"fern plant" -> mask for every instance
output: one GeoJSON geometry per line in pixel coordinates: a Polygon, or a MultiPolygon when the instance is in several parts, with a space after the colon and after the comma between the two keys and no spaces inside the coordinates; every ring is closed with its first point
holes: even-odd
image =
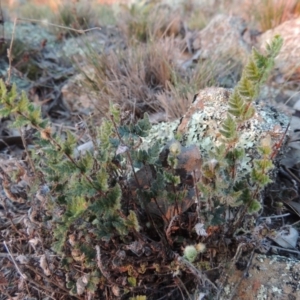
{"type": "MultiPolygon", "coordinates": [[[[179,274],[179,270],[190,275],[194,274],[193,266],[182,257],[178,260],[178,253],[187,242],[184,236],[188,235],[195,240],[199,239],[197,235],[181,225],[185,212],[190,210],[197,213],[196,222],[205,220],[207,226],[226,222],[224,215],[228,207],[238,206],[242,208],[239,222],[245,213],[252,213],[262,208],[258,197],[263,188],[271,181],[269,171],[273,168],[272,159],[272,140],[267,136],[257,146],[250,172],[240,172],[241,161],[248,159],[247,154],[239,143],[245,126],[255,113],[253,102],[258,95],[260,87],[266,80],[282,44],[282,39],[276,36],[267,48],[267,52],[264,56],[254,49],[240,81],[229,99],[227,116],[217,135],[218,143],[210,145],[208,153],[201,153],[202,159],[200,174],[196,180],[195,174],[186,174],[186,170],[181,169],[181,158],[191,151],[198,156],[199,148],[192,145],[183,146],[179,141],[173,140],[166,144],[154,139],[148,147],[142,147],[145,138],[149,138],[151,125],[147,114],[135,124],[126,125],[122,124],[119,110],[111,104],[109,117],[91,134],[94,145],[94,151],[76,154],[77,141],[75,133],[67,131],[60,135],[52,131],[50,122],[42,119],[40,109],[30,102],[25,93],[17,95],[15,85],[9,91],[1,80],[0,89],[1,102],[0,115],[6,117],[14,117],[14,127],[31,126],[36,132],[35,149],[31,151],[31,157],[34,163],[34,171],[41,184],[49,186],[50,194],[42,218],[44,223],[51,223],[52,250],[62,257],[60,267],[69,272],[66,284],[71,294],[96,293],[100,298],[106,295],[105,289],[109,287],[116,298],[123,296],[135,296],[131,299],[146,299],[140,293],[142,284],[147,284],[150,274],[154,273],[158,276],[168,276],[169,280],[174,280],[173,274],[179,274]],[[77,272],[77,264],[84,273],[77,272]],[[156,260],[149,263],[149,257],[156,260]],[[198,202],[195,210],[195,198],[198,202]]],[[[192,258],[191,262],[197,259],[197,246],[192,258]]]]}
{"type": "Polygon", "coordinates": [[[225,159],[228,164],[229,173],[231,173],[230,180],[233,194],[235,194],[234,198],[246,205],[248,212],[252,213],[259,210],[261,207],[257,198],[259,195],[258,191],[261,191],[267,184],[271,182],[269,171],[274,167],[272,163],[272,144],[271,139],[265,138],[261,141],[261,145],[257,144],[257,151],[261,158],[259,159],[254,159],[251,174],[250,184],[247,184],[247,178],[239,178],[232,168],[241,160],[245,157],[246,153],[242,148],[237,146],[241,132],[247,130],[245,125],[247,121],[253,117],[255,113],[255,108],[253,103],[257,98],[261,87],[267,79],[274,65],[274,60],[281,48],[283,41],[280,36],[275,36],[271,43],[267,45],[265,55],[261,54],[254,48],[250,59],[243,72],[241,80],[233,92],[228,102],[228,110],[227,117],[222,126],[220,132],[224,138],[224,143],[221,147],[225,148],[225,159]],[[237,197],[240,192],[241,195],[237,197]]]}

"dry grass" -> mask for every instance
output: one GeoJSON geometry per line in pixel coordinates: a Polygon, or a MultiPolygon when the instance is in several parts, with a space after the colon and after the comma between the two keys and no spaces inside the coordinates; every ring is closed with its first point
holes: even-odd
{"type": "Polygon", "coordinates": [[[108,54],[99,54],[92,50],[88,56],[89,75],[84,71],[85,66],[80,70],[85,76],[85,85],[86,93],[91,93],[91,98],[96,98],[97,103],[93,103],[101,115],[106,115],[110,101],[119,105],[123,111],[130,111],[133,119],[142,117],[144,112],[153,113],[164,112],[167,119],[179,118],[186,113],[187,109],[191,103],[194,95],[202,88],[221,85],[231,87],[238,81],[242,65],[241,61],[231,59],[229,54],[219,55],[212,55],[209,59],[192,62],[191,58],[187,60],[188,64],[180,63],[179,56],[184,57],[184,50],[180,49],[180,43],[177,39],[171,38],[161,39],[148,43],[140,43],[132,45],[124,50],[113,51],[108,54]]]}
{"type": "MultiPolygon", "coordinates": [[[[101,1],[92,0],[92,1],[79,0],[77,1],[27,1],[18,5],[17,1],[9,3],[4,3],[4,7],[9,10],[11,16],[30,19],[42,20],[46,20],[51,23],[75,29],[86,29],[95,26],[115,25],[116,23],[114,7],[105,3],[101,3],[101,1]]],[[[56,33],[64,33],[68,31],[62,30],[58,31],[57,27],[51,27],[50,29],[56,33]]]]}
{"type": "Polygon", "coordinates": [[[261,30],[264,31],[271,29],[292,18],[300,15],[300,0],[264,0],[256,1],[247,1],[245,8],[249,11],[250,9],[251,14],[249,15],[253,16],[254,21],[258,24],[261,30]]]}
{"type": "Polygon", "coordinates": [[[123,51],[115,52],[108,54],[97,54],[92,50],[88,58],[88,65],[92,68],[94,75],[94,79],[91,79],[86,73],[86,86],[89,91],[96,91],[98,103],[96,106],[101,114],[105,114],[110,101],[117,103],[125,110],[133,111],[135,116],[140,117],[146,111],[154,111],[159,110],[159,104],[156,98],[156,93],[167,88],[167,82],[171,81],[172,63],[170,53],[159,44],[152,44],[144,45],[142,44],[135,47],[130,47],[123,51]]]}
{"type": "Polygon", "coordinates": [[[177,73],[173,73],[173,84],[169,84],[168,89],[158,95],[158,98],[162,107],[169,119],[176,119],[180,118],[184,115],[191,104],[195,95],[198,91],[207,87],[218,86],[232,87],[240,79],[243,63],[241,60],[233,60],[228,53],[221,55],[213,55],[210,59],[198,61],[195,65],[186,71],[185,76],[182,76],[177,73]]]}
{"type": "Polygon", "coordinates": [[[184,35],[184,31],[182,17],[180,12],[167,5],[163,5],[154,1],[144,5],[133,4],[130,7],[124,6],[120,14],[118,25],[121,30],[130,42],[145,42],[168,36],[175,36],[184,35]]]}

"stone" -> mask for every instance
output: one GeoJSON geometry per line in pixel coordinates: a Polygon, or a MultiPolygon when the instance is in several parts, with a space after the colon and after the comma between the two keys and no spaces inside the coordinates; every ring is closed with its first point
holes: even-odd
{"type": "Polygon", "coordinates": [[[282,36],[284,41],[283,45],[279,54],[276,58],[275,63],[275,68],[277,68],[279,73],[281,73],[284,79],[284,81],[293,79],[295,80],[300,78],[300,28],[300,17],[295,19],[289,20],[281,24],[273,29],[268,30],[259,37],[257,45],[259,49],[264,49],[267,42],[270,42],[273,37],[278,34],[282,36]]]}
{"type": "Polygon", "coordinates": [[[71,112],[75,112],[85,114],[87,115],[92,112],[95,111],[96,105],[99,101],[97,98],[96,92],[89,90],[87,86],[86,80],[86,76],[92,80],[95,78],[95,71],[92,67],[84,66],[82,68],[82,72],[71,77],[65,85],[63,85],[61,90],[63,98],[64,103],[71,112]]]}
{"type": "Polygon", "coordinates": [[[213,55],[218,55],[223,54],[232,57],[234,54],[243,59],[246,59],[250,53],[251,47],[246,41],[243,36],[247,28],[246,24],[242,18],[234,16],[228,16],[223,14],[219,14],[214,17],[204,29],[199,32],[195,33],[192,44],[195,51],[200,50],[200,59],[205,59],[209,58],[213,55]]]}
{"type": "MultiPolygon", "coordinates": [[[[145,138],[141,147],[146,149],[155,141],[160,140],[163,146],[180,134],[183,145],[197,145],[200,150],[201,156],[206,162],[209,158],[209,151],[222,143],[222,137],[219,130],[223,121],[225,120],[228,108],[227,103],[232,90],[221,88],[211,87],[199,91],[195,98],[193,103],[181,120],[176,120],[172,122],[163,122],[157,125],[152,126],[149,135],[145,138]]],[[[290,120],[287,116],[271,107],[255,104],[256,111],[255,116],[246,123],[241,130],[241,135],[237,147],[243,148],[247,154],[238,168],[239,171],[246,173],[250,172],[252,168],[251,162],[251,154],[262,139],[271,134],[274,142],[281,139],[290,120]]]]}
{"type": "Polygon", "coordinates": [[[249,271],[246,277],[244,276],[245,271],[236,270],[229,276],[227,285],[224,288],[221,300],[225,300],[229,299],[236,300],[261,300],[268,299],[277,300],[300,299],[300,287],[299,283],[300,273],[300,264],[299,260],[276,255],[268,256],[259,254],[255,254],[252,261],[249,271]]]}

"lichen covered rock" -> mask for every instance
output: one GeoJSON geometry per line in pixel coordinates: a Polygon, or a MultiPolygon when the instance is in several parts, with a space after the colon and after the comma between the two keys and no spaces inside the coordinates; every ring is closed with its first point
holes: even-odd
{"type": "MultiPolygon", "coordinates": [[[[223,140],[223,136],[219,132],[222,122],[225,120],[228,107],[227,102],[232,91],[222,88],[207,88],[202,90],[196,95],[193,103],[183,118],[172,122],[165,123],[161,123],[152,127],[148,136],[144,141],[143,148],[148,148],[154,141],[161,140],[163,146],[172,139],[180,137],[179,139],[183,145],[190,145],[194,144],[198,146],[203,158],[208,159],[210,151],[221,144],[223,140]]],[[[289,122],[288,117],[271,107],[255,104],[256,111],[255,116],[241,126],[239,140],[236,146],[245,150],[246,156],[238,167],[239,170],[250,172],[251,166],[250,162],[256,154],[256,148],[262,139],[269,134],[274,142],[280,140],[289,122]]]]}

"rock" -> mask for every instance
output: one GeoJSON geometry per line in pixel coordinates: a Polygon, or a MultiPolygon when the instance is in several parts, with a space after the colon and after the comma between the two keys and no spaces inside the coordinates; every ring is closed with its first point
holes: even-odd
{"type": "Polygon", "coordinates": [[[300,78],[300,67],[299,63],[300,59],[300,18],[296,18],[285,22],[281,24],[275,28],[267,31],[261,35],[258,39],[258,48],[264,49],[266,42],[270,41],[274,36],[278,34],[282,36],[284,40],[284,42],[280,52],[276,59],[276,63],[275,66],[282,75],[285,80],[298,79],[300,78]]]}
{"type": "Polygon", "coordinates": [[[251,48],[249,44],[244,40],[243,35],[247,28],[245,23],[242,18],[238,17],[219,14],[213,18],[207,26],[202,30],[194,35],[193,42],[193,47],[195,51],[200,50],[200,59],[205,59],[209,58],[213,55],[220,55],[220,54],[229,56],[237,55],[244,60],[249,55],[251,48]]]}
{"type": "MultiPolygon", "coordinates": [[[[199,146],[202,157],[206,160],[209,152],[214,146],[218,146],[221,142],[222,138],[219,133],[221,123],[225,120],[227,109],[227,102],[232,91],[227,89],[213,87],[200,90],[193,103],[185,115],[181,120],[176,120],[172,122],[163,122],[152,127],[150,131],[149,136],[145,138],[142,148],[146,148],[159,139],[166,144],[178,134],[182,135],[183,144],[190,145],[195,145],[199,146]]],[[[240,140],[237,146],[244,148],[246,152],[252,153],[252,147],[256,146],[267,133],[272,133],[280,124],[282,134],[278,134],[280,138],[289,122],[288,117],[283,114],[278,112],[273,108],[266,106],[255,105],[256,111],[255,117],[248,121],[245,126],[248,130],[242,130],[240,140]]],[[[245,171],[250,171],[251,168],[245,160],[245,164],[239,167],[245,171]]]]}
{"type": "Polygon", "coordinates": [[[96,92],[92,91],[89,92],[89,89],[85,85],[86,77],[87,77],[93,80],[95,77],[95,69],[87,66],[83,66],[79,74],[75,75],[69,79],[67,83],[63,86],[61,90],[63,98],[64,103],[68,107],[69,111],[74,112],[85,114],[89,114],[91,112],[95,111],[96,104],[99,102],[97,98],[96,92]]]}
{"type": "Polygon", "coordinates": [[[265,299],[280,300],[300,299],[299,277],[300,275],[300,264],[299,260],[275,255],[270,256],[255,254],[252,263],[250,267],[248,276],[243,278],[244,274],[244,271],[235,270],[229,277],[228,282],[224,289],[223,295],[220,299],[225,300],[229,299],[236,300],[261,300],[265,299]],[[237,287],[235,295],[232,297],[234,291],[234,287],[240,282],[241,283],[237,287]]]}
{"type": "MultiPolygon", "coordinates": [[[[149,148],[153,143],[159,141],[162,147],[161,159],[163,166],[167,156],[172,150],[171,148],[174,143],[170,142],[180,135],[181,150],[179,155],[177,156],[178,162],[177,170],[182,182],[185,181],[193,187],[193,181],[189,177],[197,179],[201,165],[209,167],[219,163],[217,160],[212,159],[211,152],[217,146],[219,146],[224,142],[219,130],[226,117],[228,108],[227,103],[232,91],[227,89],[214,87],[201,90],[195,98],[193,103],[183,118],[172,122],[161,123],[152,127],[148,136],[144,138],[140,148],[145,149],[149,148]],[[162,157],[165,152],[165,160],[162,157]]],[[[239,132],[240,136],[239,140],[236,145],[237,148],[244,149],[246,154],[239,162],[236,166],[236,173],[238,173],[240,178],[244,178],[248,177],[253,169],[253,160],[256,156],[256,150],[262,140],[272,136],[272,142],[277,142],[282,138],[289,121],[288,117],[272,108],[267,106],[262,107],[255,104],[256,111],[255,116],[244,124],[239,132]]],[[[162,212],[170,218],[174,216],[175,208],[164,201],[157,200],[162,212]]],[[[180,208],[180,212],[184,212],[191,205],[195,202],[194,194],[190,193],[184,201],[185,206],[180,208]]],[[[153,208],[157,207],[152,202],[153,208]]],[[[192,188],[189,191],[193,192],[194,188],[192,188]]]]}

